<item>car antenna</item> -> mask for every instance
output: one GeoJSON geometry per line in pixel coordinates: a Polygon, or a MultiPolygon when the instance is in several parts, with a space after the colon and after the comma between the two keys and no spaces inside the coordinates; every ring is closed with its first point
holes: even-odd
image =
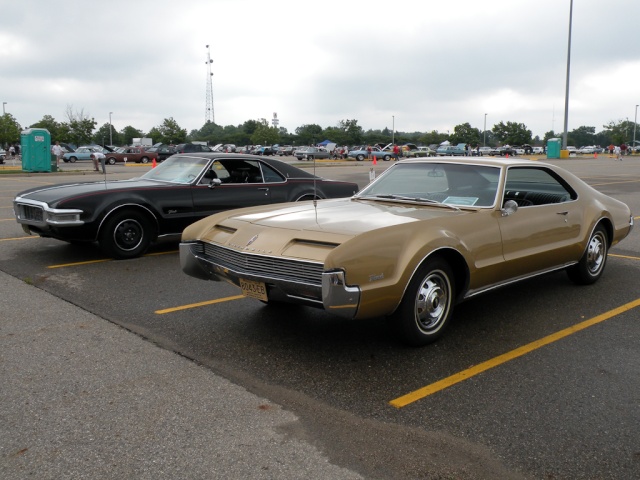
{"type": "Polygon", "coordinates": [[[317,206],[317,185],[316,166],[316,159],[314,155],[313,161],[313,165],[314,183],[314,196],[313,200],[314,208],[318,207],[317,206]]]}

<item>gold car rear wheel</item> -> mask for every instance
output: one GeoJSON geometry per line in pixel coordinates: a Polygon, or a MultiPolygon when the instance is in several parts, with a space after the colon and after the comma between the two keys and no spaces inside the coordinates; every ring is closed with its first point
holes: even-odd
{"type": "Polygon", "coordinates": [[[602,225],[598,225],[594,230],[590,238],[586,249],[579,263],[568,268],[567,273],[570,279],[576,284],[587,285],[595,283],[601,276],[605,267],[608,251],[608,236],[605,229],[602,225]]]}
{"type": "Polygon", "coordinates": [[[415,273],[396,312],[391,317],[392,323],[403,342],[412,346],[422,346],[435,341],[441,336],[453,313],[455,290],[454,276],[450,266],[442,258],[434,258],[426,261],[415,273]]]}

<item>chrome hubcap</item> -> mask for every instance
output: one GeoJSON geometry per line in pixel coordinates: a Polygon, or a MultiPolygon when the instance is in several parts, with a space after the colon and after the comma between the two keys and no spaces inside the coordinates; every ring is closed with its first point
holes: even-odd
{"type": "Polygon", "coordinates": [[[443,273],[439,272],[433,272],[426,277],[421,286],[416,297],[415,311],[416,321],[421,330],[427,332],[432,333],[440,328],[442,322],[446,317],[450,303],[450,284],[448,279],[443,273]]]}
{"type": "Polygon", "coordinates": [[[597,274],[604,264],[605,254],[605,245],[604,240],[601,234],[598,233],[592,237],[588,246],[587,253],[587,264],[590,274],[597,274]]]}

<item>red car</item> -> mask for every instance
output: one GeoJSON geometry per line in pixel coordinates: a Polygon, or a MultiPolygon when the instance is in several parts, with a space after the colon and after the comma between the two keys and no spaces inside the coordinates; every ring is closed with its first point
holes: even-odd
{"type": "Polygon", "coordinates": [[[157,162],[158,156],[157,152],[147,151],[143,148],[139,147],[123,147],[116,150],[116,151],[105,154],[107,164],[113,165],[118,162],[122,162],[149,163],[155,159],[157,162]]]}

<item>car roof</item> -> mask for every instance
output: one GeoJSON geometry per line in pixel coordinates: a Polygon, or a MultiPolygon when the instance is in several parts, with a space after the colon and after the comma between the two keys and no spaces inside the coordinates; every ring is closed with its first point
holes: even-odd
{"type": "Polygon", "coordinates": [[[541,165],[548,166],[548,164],[542,162],[525,159],[518,159],[502,157],[494,157],[490,158],[480,157],[449,157],[445,156],[436,158],[431,157],[427,158],[423,157],[402,160],[398,163],[423,163],[430,164],[445,163],[492,166],[497,166],[501,167],[541,165]]]}

